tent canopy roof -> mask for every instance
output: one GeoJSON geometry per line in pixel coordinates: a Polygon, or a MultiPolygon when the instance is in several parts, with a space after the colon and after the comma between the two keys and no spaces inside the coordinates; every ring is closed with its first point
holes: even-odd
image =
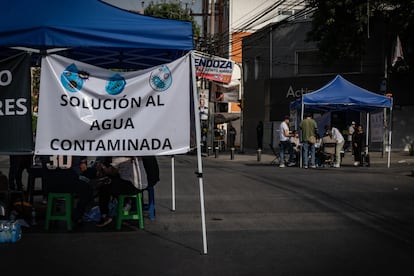
{"type": "MultiPolygon", "coordinates": [[[[304,105],[306,110],[336,111],[341,110],[345,110],[364,111],[369,112],[381,108],[388,108],[392,107],[392,99],[366,90],[348,81],[338,74],[333,80],[321,88],[311,93],[306,94],[302,96],[304,105]]],[[[299,99],[291,103],[291,109],[301,109],[302,99],[299,99]]]]}
{"type": "Polygon", "coordinates": [[[1,57],[13,55],[13,50],[5,50],[10,47],[23,47],[37,50],[43,54],[49,49],[70,48],[61,53],[72,58],[102,67],[125,68],[143,68],[160,64],[173,60],[193,49],[192,24],[189,22],[156,18],[142,15],[117,8],[98,0],[62,0],[58,1],[48,0],[20,0],[3,6],[0,12],[0,37],[1,57]]]}

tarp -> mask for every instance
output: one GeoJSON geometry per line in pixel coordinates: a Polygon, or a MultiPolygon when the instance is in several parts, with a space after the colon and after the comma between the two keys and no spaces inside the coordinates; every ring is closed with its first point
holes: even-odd
{"type": "Polygon", "coordinates": [[[13,55],[7,47],[25,47],[39,50],[43,53],[49,49],[58,48],[69,48],[64,54],[65,56],[94,65],[107,68],[130,68],[139,69],[157,65],[177,59],[193,48],[192,25],[188,22],[156,18],[142,15],[123,10],[97,0],[36,0],[22,0],[15,2],[5,3],[0,10],[0,57],[13,55]]]}
{"type": "Polygon", "coordinates": [[[392,99],[369,91],[358,86],[348,81],[338,74],[333,80],[321,88],[311,93],[306,94],[301,98],[291,103],[291,109],[301,109],[302,105],[302,99],[305,110],[313,110],[332,111],[349,110],[370,112],[371,111],[382,108],[391,108],[392,104],[392,99]]]}

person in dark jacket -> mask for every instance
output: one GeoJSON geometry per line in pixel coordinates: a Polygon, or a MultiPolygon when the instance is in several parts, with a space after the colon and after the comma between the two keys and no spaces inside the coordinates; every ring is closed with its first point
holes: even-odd
{"type": "Polygon", "coordinates": [[[359,125],[354,133],[352,137],[352,143],[354,155],[354,166],[358,166],[361,165],[362,153],[364,152],[366,145],[366,138],[362,125],[359,125]]]}

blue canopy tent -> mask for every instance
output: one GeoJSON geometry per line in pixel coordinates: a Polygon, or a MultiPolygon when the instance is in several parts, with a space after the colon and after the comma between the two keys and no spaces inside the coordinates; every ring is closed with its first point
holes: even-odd
{"type": "Polygon", "coordinates": [[[156,18],[142,15],[117,8],[98,0],[63,0],[59,1],[47,0],[34,1],[30,0],[24,0],[11,4],[4,5],[0,11],[0,59],[13,55],[20,50],[41,54],[56,52],[74,59],[94,65],[107,68],[142,69],[172,61],[184,55],[193,48],[192,23],[188,22],[156,18]]]}
{"type": "MultiPolygon", "coordinates": [[[[168,63],[181,57],[193,50],[193,31],[191,22],[163,19],[146,16],[120,9],[98,0],[23,0],[16,2],[4,4],[0,12],[0,60],[13,56],[23,51],[32,53],[32,65],[40,66],[41,57],[53,53],[93,65],[111,69],[128,69],[137,70],[168,63]]],[[[200,189],[200,197],[203,239],[203,253],[207,253],[202,177],[198,177],[200,189]]],[[[193,112],[195,117],[196,138],[200,140],[201,134],[198,116],[198,112],[193,112]]],[[[198,155],[198,175],[202,175],[200,141],[197,141],[198,155]]],[[[195,73],[192,69],[193,92],[192,97],[196,100],[195,73]]],[[[196,101],[194,100],[191,109],[196,110],[196,101]]],[[[192,60],[192,68],[194,64],[192,60]]]]}
{"type": "MultiPolygon", "coordinates": [[[[311,93],[305,94],[301,98],[291,102],[290,109],[299,111],[302,118],[305,111],[320,111],[324,112],[331,111],[344,111],[349,110],[363,112],[367,112],[367,130],[368,132],[369,118],[369,113],[373,111],[386,108],[390,110],[390,123],[392,118],[392,109],[393,103],[392,99],[369,91],[358,86],[348,81],[338,74],[333,80],[321,88],[311,93]]],[[[390,127],[389,131],[388,150],[388,168],[390,165],[391,137],[392,131],[390,127]]]]}

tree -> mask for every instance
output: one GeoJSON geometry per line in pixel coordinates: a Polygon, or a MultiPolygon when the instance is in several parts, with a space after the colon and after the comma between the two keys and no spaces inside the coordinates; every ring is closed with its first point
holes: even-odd
{"type": "MultiPolygon", "coordinates": [[[[407,49],[412,49],[414,40],[412,36],[414,28],[414,0],[403,1],[399,0],[308,0],[309,6],[314,9],[312,25],[312,29],[308,34],[307,41],[316,41],[321,54],[322,59],[326,62],[343,58],[360,58],[366,51],[366,44],[368,35],[368,22],[376,18],[383,20],[386,24],[386,41],[393,43],[398,34],[401,40],[407,49]]],[[[412,58],[407,57],[409,63],[412,63],[412,58]]]]}
{"type": "Polygon", "coordinates": [[[200,28],[193,18],[191,14],[191,9],[183,8],[180,3],[158,3],[156,4],[152,3],[144,10],[144,14],[147,15],[157,17],[159,18],[172,19],[192,22],[193,30],[193,34],[194,38],[200,37],[200,28]]]}

